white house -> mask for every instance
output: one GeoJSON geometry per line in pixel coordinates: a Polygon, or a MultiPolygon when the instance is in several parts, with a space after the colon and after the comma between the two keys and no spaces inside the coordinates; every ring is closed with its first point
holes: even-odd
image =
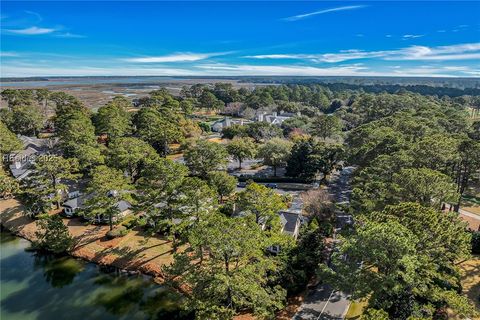
{"type": "Polygon", "coordinates": [[[284,121],[293,117],[297,115],[296,114],[290,113],[283,113],[282,111],[279,115],[276,111],[270,114],[264,112],[259,114],[258,114],[255,119],[256,121],[261,122],[266,122],[271,124],[280,126],[284,121]]]}

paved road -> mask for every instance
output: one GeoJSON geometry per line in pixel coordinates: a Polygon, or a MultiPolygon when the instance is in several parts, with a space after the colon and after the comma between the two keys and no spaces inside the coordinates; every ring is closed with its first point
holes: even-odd
{"type": "Polygon", "coordinates": [[[329,190],[333,197],[336,203],[349,203],[351,194],[350,184],[349,184],[352,173],[353,173],[354,167],[346,167],[341,171],[337,172],[333,174],[332,180],[329,186],[329,190]]]}
{"type": "MultiPolygon", "coordinates": [[[[333,290],[329,285],[319,285],[306,296],[304,301],[299,310],[292,319],[297,320],[342,320],[347,312],[350,302],[347,294],[333,290]]],[[[335,173],[329,186],[329,190],[336,203],[349,204],[351,192],[349,182],[354,169],[353,167],[346,167],[342,171],[335,173]]],[[[341,211],[337,211],[336,213],[340,228],[346,224],[351,223],[351,217],[341,211]]]]}

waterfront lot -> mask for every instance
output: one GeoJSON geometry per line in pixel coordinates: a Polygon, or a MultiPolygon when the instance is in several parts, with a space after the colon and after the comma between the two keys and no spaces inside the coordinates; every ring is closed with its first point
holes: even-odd
{"type": "MultiPolygon", "coordinates": [[[[78,218],[73,219],[64,219],[64,223],[68,226],[70,232],[75,240],[75,246],[71,255],[101,264],[106,265],[112,265],[116,267],[130,271],[138,271],[155,276],[160,282],[162,277],[161,270],[162,266],[172,263],[172,250],[170,241],[157,235],[153,236],[146,234],[139,230],[133,230],[123,237],[118,239],[108,240],[105,236],[108,230],[108,226],[89,225],[85,223],[78,218]]],[[[23,206],[17,201],[12,199],[8,200],[0,201],[0,220],[2,224],[15,233],[27,239],[31,240],[35,240],[36,221],[29,218],[23,215],[23,206]]]]}

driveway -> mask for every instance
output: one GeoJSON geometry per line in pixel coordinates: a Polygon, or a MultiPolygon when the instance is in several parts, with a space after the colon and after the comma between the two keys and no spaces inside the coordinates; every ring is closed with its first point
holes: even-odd
{"type": "Polygon", "coordinates": [[[292,319],[295,320],[305,320],[334,319],[339,320],[344,319],[345,315],[348,310],[349,303],[347,295],[338,291],[333,290],[330,286],[326,285],[318,287],[307,295],[300,309],[292,319]]]}

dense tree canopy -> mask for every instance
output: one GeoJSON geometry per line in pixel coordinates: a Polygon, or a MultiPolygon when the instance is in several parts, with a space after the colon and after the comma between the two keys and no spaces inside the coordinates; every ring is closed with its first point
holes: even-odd
{"type": "Polygon", "coordinates": [[[98,166],[92,170],[92,177],[88,184],[87,191],[90,195],[86,202],[86,205],[82,212],[85,217],[92,219],[96,217],[104,217],[109,220],[110,230],[112,230],[117,217],[120,212],[117,203],[121,200],[127,200],[131,198],[129,193],[132,188],[121,171],[105,166],[98,166]]]}
{"type": "Polygon", "coordinates": [[[238,202],[240,209],[244,211],[246,214],[250,214],[254,216],[256,222],[278,230],[279,226],[279,219],[278,212],[283,209],[286,209],[287,205],[284,199],[277,193],[273,190],[257,183],[249,183],[245,190],[239,194],[238,202]]]}
{"type": "Polygon", "coordinates": [[[270,278],[269,274],[275,270],[274,258],[265,255],[265,248],[269,246],[269,239],[251,218],[230,218],[214,213],[208,218],[197,224],[190,232],[188,238],[190,249],[178,254],[173,265],[164,269],[171,282],[181,275],[181,283],[186,284],[191,288],[188,294],[190,308],[195,311],[196,319],[230,319],[240,310],[246,309],[251,310],[260,317],[272,317],[275,311],[282,307],[286,292],[279,286],[269,286],[270,278]],[[209,256],[203,259],[204,254],[209,256]]]}
{"type": "Polygon", "coordinates": [[[184,156],[186,164],[192,174],[202,177],[206,177],[209,172],[221,169],[227,164],[227,151],[223,145],[205,140],[199,140],[185,150],[184,156]]]}
{"type": "Polygon", "coordinates": [[[227,151],[233,158],[239,162],[239,169],[241,169],[243,160],[253,158],[256,154],[256,146],[254,142],[251,138],[243,137],[235,137],[227,146],[227,151]]]}
{"type": "Polygon", "coordinates": [[[289,158],[292,147],[292,143],[287,140],[277,138],[273,138],[261,146],[258,152],[258,157],[263,159],[264,164],[272,166],[274,170],[274,176],[276,176],[278,167],[286,165],[289,158]]]}
{"type": "Polygon", "coordinates": [[[104,106],[100,107],[94,117],[94,121],[97,134],[106,133],[109,138],[113,139],[117,137],[121,137],[131,132],[132,128],[131,129],[130,115],[127,108],[131,107],[131,103],[124,97],[115,97],[113,100],[104,106]]]}
{"type": "Polygon", "coordinates": [[[183,137],[179,126],[175,124],[174,120],[165,116],[160,112],[153,108],[142,108],[136,115],[134,120],[139,136],[144,140],[151,144],[162,156],[166,156],[169,151],[169,144],[175,142],[181,141],[183,137]]]}
{"type": "Polygon", "coordinates": [[[140,139],[132,137],[127,137],[123,138],[119,138],[114,140],[110,143],[108,153],[109,153],[108,162],[110,166],[126,172],[130,178],[132,183],[135,183],[141,176],[146,167],[159,160],[159,157],[155,150],[146,142],[140,139]]]}
{"type": "Polygon", "coordinates": [[[4,123],[0,121],[0,155],[3,155],[8,153],[14,150],[19,150],[22,146],[21,141],[16,137],[14,133],[10,131],[4,123]]]}
{"type": "Polygon", "coordinates": [[[436,310],[447,306],[466,316],[473,312],[466,299],[457,293],[458,288],[456,262],[469,255],[470,247],[470,235],[464,231],[464,226],[455,213],[445,213],[413,203],[405,203],[388,207],[383,211],[370,213],[362,217],[353,234],[342,239],[338,252],[333,255],[337,279],[343,288],[354,293],[354,297],[370,297],[369,306],[386,311],[391,319],[406,319],[411,316],[431,318],[436,310]]]}
{"type": "Polygon", "coordinates": [[[234,193],[237,185],[237,180],[235,177],[231,176],[225,171],[213,171],[208,174],[208,182],[211,187],[216,191],[219,197],[219,201],[222,202],[224,198],[229,196],[234,193]]]}

